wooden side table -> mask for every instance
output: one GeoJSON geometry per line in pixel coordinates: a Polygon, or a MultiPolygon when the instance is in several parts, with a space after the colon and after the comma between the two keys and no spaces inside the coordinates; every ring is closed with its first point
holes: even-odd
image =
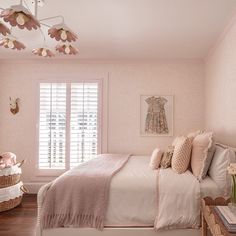
{"type": "Polygon", "coordinates": [[[214,209],[214,206],[220,206],[227,205],[230,201],[230,199],[227,199],[227,200],[221,197],[214,199],[213,199],[209,197],[206,197],[202,199],[202,231],[201,235],[203,236],[207,236],[207,229],[209,228],[213,236],[236,236],[236,233],[230,233],[224,225],[222,221],[214,209]]]}

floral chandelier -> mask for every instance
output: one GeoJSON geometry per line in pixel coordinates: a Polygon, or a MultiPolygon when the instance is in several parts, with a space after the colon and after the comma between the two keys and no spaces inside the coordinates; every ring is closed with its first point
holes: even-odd
{"type": "Polygon", "coordinates": [[[22,30],[39,30],[43,37],[44,41],[42,47],[38,48],[34,48],[32,51],[33,54],[44,57],[51,57],[56,56],[54,52],[46,46],[46,38],[43,31],[41,27],[47,27],[49,36],[57,41],[61,41],[62,43],[55,46],[55,51],[62,54],[67,55],[75,55],[78,53],[78,49],[71,44],[71,43],[76,41],[78,38],[76,34],[64,23],[64,16],[55,16],[42,19],[37,19],[38,8],[38,4],[43,0],[34,0],[34,15],[30,10],[25,0],[21,0],[19,5],[15,5],[5,9],[0,7],[1,11],[0,16],[0,35],[4,36],[0,41],[0,46],[11,49],[17,50],[21,50],[27,47],[15,37],[12,33],[13,27],[17,27],[22,30]],[[62,21],[58,24],[50,26],[44,22],[49,20],[58,18],[62,21]],[[2,22],[4,21],[10,25],[10,28],[2,22]]]}

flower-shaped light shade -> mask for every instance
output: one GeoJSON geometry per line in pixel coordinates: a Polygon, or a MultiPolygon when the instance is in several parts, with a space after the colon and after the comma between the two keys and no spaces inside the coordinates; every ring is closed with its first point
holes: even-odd
{"type": "Polygon", "coordinates": [[[10,32],[9,28],[4,25],[4,24],[0,22],[0,34],[4,35],[5,36],[8,34],[10,34],[10,32]]]}
{"type": "Polygon", "coordinates": [[[5,22],[9,22],[11,26],[17,26],[21,29],[27,28],[28,30],[37,29],[40,27],[40,23],[39,22],[26,8],[21,5],[14,5],[16,6],[11,6],[11,7],[2,11],[0,15],[4,20],[5,22]]]}
{"type": "Polygon", "coordinates": [[[24,43],[23,45],[21,42],[20,42],[16,40],[8,38],[4,38],[0,40],[0,46],[4,46],[2,47],[18,50],[25,49],[24,43]]]}
{"type": "Polygon", "coordinates": [[[64,42],[68,41],[69,42],[76,41],[78,37],[77,36],[74,32],[65,25],[63,24],[53,25],[48,31],[48,35],[52,38],[54,38],[58,41],[60,41],[60,40],[64,42]]]}
{"type": "Polygon", "coordinates": [[[78,49],[71,45],[61,44],[63,45],[57,45],[56,47],[56,51],[59,51],[57,52],[62,53],[68,55],[76,55],[78,53],[78,49]]]}
{"type": "Polygon", "coordinates": [[[54,55],[54,53],[50,50],[46,48],[42,47],[42,48],[33,49],[32,52],[33,54],[44,57],[53,57],[54,55]]]}

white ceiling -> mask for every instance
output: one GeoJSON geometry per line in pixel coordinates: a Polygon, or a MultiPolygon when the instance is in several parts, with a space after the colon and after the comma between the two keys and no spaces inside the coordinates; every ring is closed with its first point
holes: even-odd
{"type": "MultiPolygon", "coordinates": [[[[205,57],[207,53],[231,18],[236,10],[236,0],[65,0],[45,0],[45,5],[39,9],[38,18],[43,18],[56,15],[64,15],[66,24],[78,34],[79,39],[76,45],[79,50],[79,55],[67,58],[92,59],[148,59],[171,58],[201,58],[205,57]]],[[[43,38],[39,31],[33,31],[21,30],[14,28],[13,33],[18,39],[26,44],[27,48],[24,52],[16,52],[9,49],[0,48],[0,58],[38,58],[30,54],[33,48],[42,46],[43,38]]],[[[18,4],[19,0],[0,0],[0,7],[6,8],[11,5],[18,4]]],[[[47,45],[50,47],[55,46],[57,42],[47,37],[47,45]]],[[[46,22],[49,24],[60,23],[60,19],[46,22]]],[[[43,27],[43,31],[47,34],[47,28],[43,27]]],[[[64,58],[64,56],[57,56],[57,58],[64,58]]]]}

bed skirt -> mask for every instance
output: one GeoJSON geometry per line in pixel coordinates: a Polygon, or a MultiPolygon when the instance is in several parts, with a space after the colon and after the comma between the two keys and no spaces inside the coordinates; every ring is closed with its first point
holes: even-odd
{"type": "Polygon", "coordinates": [[[186,229],[168,230],[156,232],[152,229],[154,228],[145,227],[139,228],[141,227],[125,228],[104,228],[104,230],[103,231],[99,231],[95,229],[89,228],[57,228],[53,229],[41,230],[38,226],[36,229],[36,236],[66,236],[64,235],[71,236],[121,236],[119,235],[126,236],[190,236],[188,235],[195,236],[199,236],[200,234],[200,229],[186,229]]]}

